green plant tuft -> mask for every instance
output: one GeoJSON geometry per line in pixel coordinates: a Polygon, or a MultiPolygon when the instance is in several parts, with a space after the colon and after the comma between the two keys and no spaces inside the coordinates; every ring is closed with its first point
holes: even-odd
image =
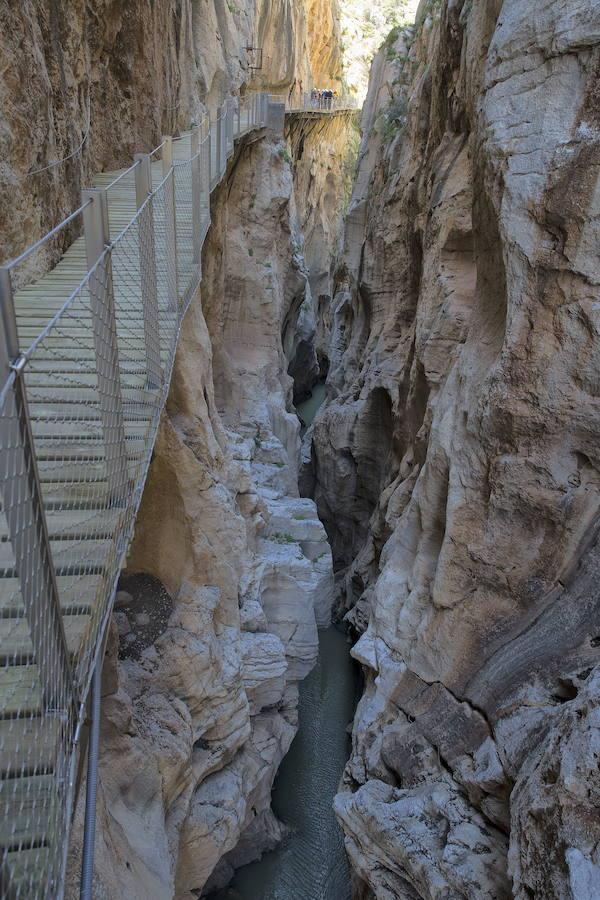
{"type": "Polygon", "coordinates": [[[290,544],[297,543],[295,538],[289,533],[283,533],[275,532],[269,536],[269,540],[281,544],[290,544]]]}

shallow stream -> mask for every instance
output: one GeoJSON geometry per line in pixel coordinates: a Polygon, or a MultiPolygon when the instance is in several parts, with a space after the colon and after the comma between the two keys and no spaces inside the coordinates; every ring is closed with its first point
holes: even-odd
{"type": "Polygon", "coordinates": [[[228,888],[213,896],[219,900],[350,900],[349,873],[342,835],[331,805],[350,751],[347,727],[354,713],[356,686],[355,672],[345,634],[333,626],[319,633],[319,660],[316,667],[300,685],[299,730],[278,772],[273,793],[273,809],[278,818],[291,829],[289,836],[273,851],[264,855],[262,859],[239,870],[228,888]]]}
{"type": "Polygon", "coordinates": [[[301,434],[312,424],[318,410],[324,401],[326,393],[326,387],[324,382],[320,382],[314,385],[310,398],[297,405],[296,410],[302,424],[301,434]]]}

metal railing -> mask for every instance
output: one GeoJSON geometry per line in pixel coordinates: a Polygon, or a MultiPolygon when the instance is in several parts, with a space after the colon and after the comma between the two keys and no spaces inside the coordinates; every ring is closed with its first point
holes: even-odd
{"type": "Polygon", "coordinates": [[[276,94],[270,94],[271,102],[284,103],[286,112],[291,113],[313,112],[318,113],[338,113],[348,111],[354,111],[358,109],[358,104],[356,98],[347,94],[338,94],[332,91],[333,96],[327,96],[326,92],[315,89],[309,92],[293,93],[291,97],[286,93],[276,94]]]}
{"type": "Polygon", "coordinates": [[[113,176],[98,176],[97,186],[83,192],[81,207],[18,258],[0,268],[0,529],[0,798],[1,898],[54,898],[62,896],[74,795],[80,735],[92,676],[103,654],[104,640],[117,582],[133,532],[161,414],[167,396],[182,320],[201,278],[201,250],[210,222],[210,192],[224,174],[236,138],[267,123],[268,96],[253,94],[238,100],[226,100],[211,122],[207,118],[178,139],[166,137],[152,153],[137,155],[132,166],[113,176]],[[31,266],[39,268],[50,241],[81,231],[52,270],[31,281],[31,266]],[[28,277],[17,277],[23,267],[28,277]]]}

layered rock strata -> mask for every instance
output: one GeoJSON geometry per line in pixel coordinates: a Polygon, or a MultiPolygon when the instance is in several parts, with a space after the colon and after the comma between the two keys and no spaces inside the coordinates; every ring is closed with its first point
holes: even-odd
{"type": "Polygon", "coordinates": [[[357,897],[513,897],[593,898],[600,879],[598,799],[600,618],[596,537],[600,504],[598,386],[599,206],[600,125],[598,115],[600,8],[590,0],[421,2],[416,27],[404,31],[382,49],[373,67],[357,182],[347,221],[344,259],[332,308],[327,406],[316,420],[304,483],[314,494],[334,550],[342,611],[359,639],[352,653],[365,669],[365,690],[354,722],[353,749],[336,807],[357,879],[357,897]]]}

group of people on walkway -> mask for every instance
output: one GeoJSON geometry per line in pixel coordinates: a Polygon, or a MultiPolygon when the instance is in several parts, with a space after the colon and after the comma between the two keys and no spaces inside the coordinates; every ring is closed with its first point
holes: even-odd
{"type": "Polygon", "coordinates": [[[311,105],[316,109],[332,109],[334,102],[338,100],[338,92],[330,89],[321,89],[313,88],[311,92],[311,105]]]}

